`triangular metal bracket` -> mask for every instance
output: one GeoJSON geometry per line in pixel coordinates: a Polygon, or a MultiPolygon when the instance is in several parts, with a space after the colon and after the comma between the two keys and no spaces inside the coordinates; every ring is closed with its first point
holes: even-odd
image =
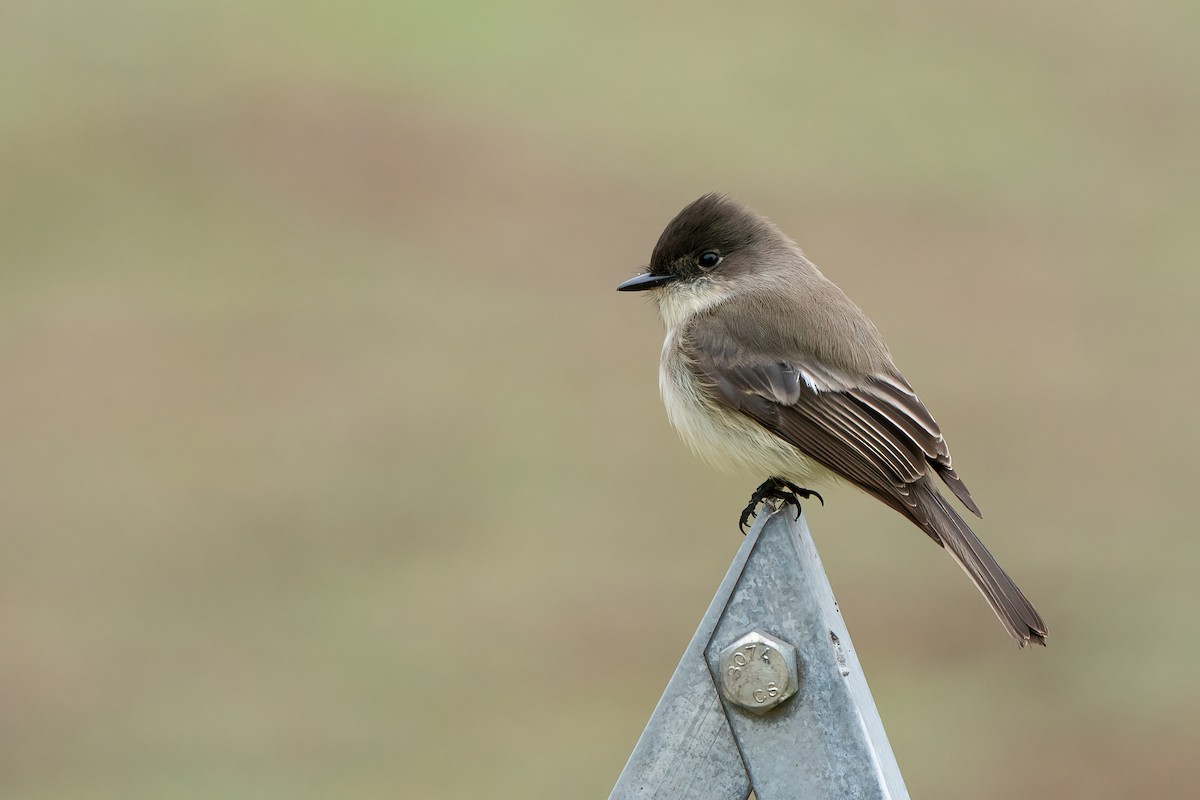
{"type": "Polygon", "coordinates": [[[808,800],[907,800],[908,794],[862,671],[806,523],[787,505],[771,514],[761,513],[737,554],[613,790],[609,800],[660,798],[707,800],[745,800],[753,789],[758,800],[801,798],[808,800]],[[734,676],[745,654],[768,652],[772,669],[779,669],[779,652],[747,645],[740,656],[734,646],[754,631],[780,641],[790,657],[793,647],[799,678],[797,693],[764,713],[754,706],[780,687],[740,696],[720,689],[726,672],[734,676]]]}

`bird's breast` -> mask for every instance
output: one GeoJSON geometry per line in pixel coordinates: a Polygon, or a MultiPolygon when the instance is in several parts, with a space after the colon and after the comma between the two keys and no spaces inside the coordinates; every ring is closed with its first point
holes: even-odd
{"type": "Polygon", "coordinates": [[[689,447],[704,460],[717,468],[761,477],[778,476],[800,483],[816,481],[826,471],[797,449],[746,416],[719,403],[699,380],[678,340],[678,329],[671,329],[666,336],[660,361],[660,391],[669,421],[689,447]]]}

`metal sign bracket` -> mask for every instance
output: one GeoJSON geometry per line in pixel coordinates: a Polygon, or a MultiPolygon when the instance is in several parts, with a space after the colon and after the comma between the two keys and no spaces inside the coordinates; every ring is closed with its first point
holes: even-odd
{"type": "Polygon", "coordinates": [[[907,792],[866,681],[805,521],[787,505],[771,513],[761,513],[737,554],[610,795],[610,800],[661,798],[707,800],[745,800],[753,789],[757,800],[804,798],[811,800],[908,800],[907,792]]]}

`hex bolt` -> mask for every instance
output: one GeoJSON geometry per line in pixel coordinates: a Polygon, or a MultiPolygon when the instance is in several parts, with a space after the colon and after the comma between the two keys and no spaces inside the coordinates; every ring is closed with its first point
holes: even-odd
{"type": "Polygon", "coordinates": [[[793,645],[761,631],[751,631],[720,651],[718,662],[721,672],[720,690],[727,700],[752,713],[762,714],[779,705],[797,692],[800,682],[796,651],[793,645]]]}

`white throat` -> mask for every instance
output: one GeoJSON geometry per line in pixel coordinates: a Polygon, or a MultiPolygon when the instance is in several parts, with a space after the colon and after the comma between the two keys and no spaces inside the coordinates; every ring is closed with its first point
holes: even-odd
{"type": "Polygon", "coordinates": [[[724,301],[733,295],[728,286],[705,279],[684,283],[678,283],[661,288],[657,293],[656,299],[660,315],[669,334],[676,331],[692,317],[724,301]]]}

